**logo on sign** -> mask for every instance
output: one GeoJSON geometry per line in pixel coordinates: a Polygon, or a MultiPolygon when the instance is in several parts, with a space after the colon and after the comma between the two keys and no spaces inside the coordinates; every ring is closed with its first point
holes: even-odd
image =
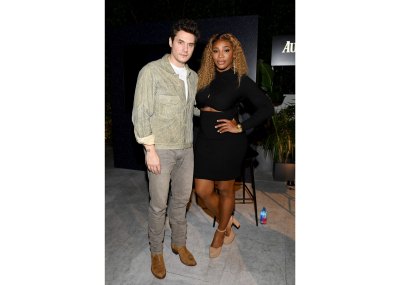
{"type": "Polygon", "coordinates": [[[286,43],[282,51],[282,53],[295,53],[295,43],[291,43],[290,41],[286,41],[286,43]]]}

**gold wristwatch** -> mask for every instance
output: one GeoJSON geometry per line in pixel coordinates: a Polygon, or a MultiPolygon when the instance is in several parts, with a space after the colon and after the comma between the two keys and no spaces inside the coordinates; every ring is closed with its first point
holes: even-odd
{"type": "Polygon", "coordinates": [[[239,133],[243,132],[243,130],[241,124],[237,124],[237,126],[236,126],[239,131],[239,133]]]}

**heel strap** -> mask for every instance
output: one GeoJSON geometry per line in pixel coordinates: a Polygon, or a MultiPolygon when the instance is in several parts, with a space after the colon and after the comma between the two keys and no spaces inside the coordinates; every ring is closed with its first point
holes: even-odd
{"type": "Polygon", "coordinates": [[[226,231],[226,229],[224,230],[219,230],[217,227],[217,231],[223,233],[227,232],[226,231]]]}

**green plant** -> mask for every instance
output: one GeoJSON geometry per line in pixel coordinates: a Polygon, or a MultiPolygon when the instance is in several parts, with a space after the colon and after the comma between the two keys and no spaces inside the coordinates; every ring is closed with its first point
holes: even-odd
{"type": "Polygon", "coordinates": [[[274,162],[283,163],[294,163],[295,159],[295,104],[291,104],[286,107],[273,115],[271,120],[272,122],[272,126],[269,134],[263,145],[264,152],[271,154],[274,162]]]}
{"type": "Polygon", "coordinates": [[[283,93],[280,86],[276,84],[274,84],[275,77],[275,73],[271,65],[268,64],[261,59],[258,59],[257,65],[258,79],[258,84],[260,88],[267,92],[267,93],[271,99],[274,105],[279,105],[282,103],[283,99],[283,93]]]}

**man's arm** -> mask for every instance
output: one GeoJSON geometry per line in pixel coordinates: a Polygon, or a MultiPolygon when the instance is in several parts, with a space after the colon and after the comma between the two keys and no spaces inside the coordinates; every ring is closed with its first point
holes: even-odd
{"type": "Polygon", "coordinates": [[[155,174],[160,174],[161,170],[160,161],[157,153],[155,149],[155,138],[152,132],[150,121],[150,119],[154,111],[154,90],[152,74],[148,67],[144,67],[139,73],[136,86],[134,100],[132,115],[132,120],[134,127],[134,131],[135,137],[138,143],[144,146],[146,153],[145,159],[148,170],[155,174]]]}
{"type": "Polygon", "coordinates": [[[138,143],[145,144],[154,144],[154,135],[153,137],[150,121],[151,116],[153,115],[154,109],[154,93],[153,80],[151,72],[148,67],[144,67],[139,73],[137,80],[135,91],[133,108],[132,115],[132,120],[134,127],[134,131],[135,137],[138,143]]]}
{"type": "Polygon", "coordinates": [[[161,167],[159,157],[156,151],[154,144],[150,145],[145,144],[144,146],[146,154],[145,158],[146,160],[146,164],[149,171],[155,174],[160,174],[161,172],[161,167]]]}

